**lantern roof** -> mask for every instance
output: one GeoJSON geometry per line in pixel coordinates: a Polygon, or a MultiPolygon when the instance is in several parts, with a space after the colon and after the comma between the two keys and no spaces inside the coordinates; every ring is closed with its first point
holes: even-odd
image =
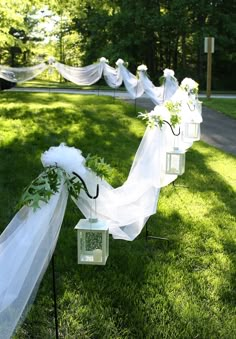
{"type": "MultiPolygon", "coordinates": [[[[108,226],[104,220],[99,220],[98,218],[96,222],[95,222],[88,219],[81,219],[75,227],[75,229],[79,230],[96,231],[104,231],[108,230],[108,226]]],[[[94,220],[93,218],[92,220],[94,220]]]]}

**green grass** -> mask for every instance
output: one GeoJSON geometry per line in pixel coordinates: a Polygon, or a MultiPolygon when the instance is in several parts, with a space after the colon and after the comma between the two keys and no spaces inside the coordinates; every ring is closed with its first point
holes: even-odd
{"type": "MultiPolygon", "coordinates": [[[[18,83],[17,86],[19,88],[61,88],[65,89],[94,90],[106,90],[113,91],[113,89],[107,85],[106,84],[104,80],[102,79],[93,85],[87,86],[80,86],[74,83],[67,81],[64,80],[60,81],[60,79],[56,80],[44,80],[36,78],[33,79],[22,83],[18,83]]],[[[125,90],[124,86],[120,86],[119,90],[125,90]]]]}
{"type": "Polygon", "coordinates": [[[221,99],[216,98],[212,99],[200,99],[202,100],[204,105],[214,110],[225,114],[232,118],[236,119],[236,99],[221,99]]]}
{"type": "MultiPolygon", "coordinates": [[[[175,182],[188,187],[176,187],[169,185],[161,190],[157,213],[149,218],[148,227],[151,234],[169,238],[169,241],[145,240],[145,230],[132,242],[110,239],[110,254],[106,266],[77,266],[76,232],[73,228],[82,216],[74,204],[69,201],[55,254],[57,294],[60,338],[138,339],[145,338],[187,339],[192,338],[219,338],[232,339],[236,337],[236,244],[235,218],[236,204],[235,200],[236,180],[236,157],[222,152],[201,142],[196,142],[187,154],[186,173],[175,182]]],[[[113,167],[109,182],[115,187],[121,185],[127,177],[132,161],[145,129],[143,122],[138,119],[133,106],[123,102],[106,97],[99,97],[43,93],[26,94],[9,92],[1,94],[0,107],[0,192],[0,218],[2,231],[14,214],[14,207],[19,199],[23,188],[43,170],[40,161],[40,154],[49,148],[63,142],[81,149],[85,156],[89,153],[101,155],[113,167]]],[[[15,335],[15,339],[36,338],[55,338],[54,329],[51,268],[50,265],[44,277],[32,308],[25,321],[15,335]]]]}

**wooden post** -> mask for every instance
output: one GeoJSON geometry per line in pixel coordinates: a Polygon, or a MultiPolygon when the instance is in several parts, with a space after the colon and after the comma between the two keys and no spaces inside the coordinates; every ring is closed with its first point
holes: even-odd
{"type": "Polygon", "coordinates": [[[206,37],[204,43],[204,52],[207,53],[207,82],[206,86],[207,98],[209,99],[211,95],[211,91],[212,73],[212,53],[214,53],[214,38],[212,37],[206,37]]]}
{"type": "Polygon", "coordinates": [[[212,67],[212,38],[209,38],[208,36],[207,51],[207,98],[209,99],[211,95],[211,91],[212,67]]]}

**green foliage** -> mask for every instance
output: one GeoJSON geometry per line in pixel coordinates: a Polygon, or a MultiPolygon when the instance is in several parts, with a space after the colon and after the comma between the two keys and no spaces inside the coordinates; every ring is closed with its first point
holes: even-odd
{"type": "Polygon", "coordinates": [[[138,117],[142,119],[147,121],[147,125],[151,128],[155,127],[159,127],[161,128],[165,122],[164,118],[168,112],[170,116],[170,125],[174,127],[181,122],[181,117],[179,114],[181,107],[181,102],[174,101],[168,100],[163,105],[157,106],[155,108],[152,112],[148,112],[142,113],[141,111],[138,115],[138,117]]]}
{"type": "Polygon", "coordinates": [[[38,208],[40,208],[40,202],[47,203],[50,199],[52,195],[59,191],[60,185],[65,184],[67,187],[69,193],[73,198],[77,199],[80,193],[81,188],[84,188],[82,183],[75,176],[71,176],[65,171],[62,168],[51,166],[45,169],[37,178],[32,181],[28,187],[24,190],[21,198],[17,206],[18,209],[25,205],[32,207],[34,211],[38,208]]]}
{"type": "Polygon", "coordinates": [[[50,199],[52,195],[58,192],[61,181],[61,176],[62,174],[59,168],[52,167],[48,167],[35,179],[31,183],[28,187],[24,189],[22,196],[18,205],[17,209],[21,208],[23,205],[27,205],[31,207],[35,210],[40,207],[40,201],[47,203],[50,199]]]}
{"type": "Polygon", "coordinates": [[[143,120],[146,120],[147,126],[151,128],[158,127],[159,125],[160,129],[163,125],[164,123],[164,120],[162,116],[157,114],[152,114],[151,116],[149,112],[145,112],[145,113],[140,112],[137,116],[143,120]]]}
{"type": "Polygon", "coordinates": [[[165,100],[164,106],[169,110],[170,114],[170,121],[172,126],[174,127],[181,122],[181,118],[179,114],[181,107],[181,102],[174,101],[170,100],[166,101],[165,100]]]}
{"type": "Polygon", "coordinates": [[[86,166],[96,173],[97,176],[101,178],[109,178],[111,168],[109,164],[105,163],[104,159],[100,157],[97,155],[93,155],[89,154],[86,158],[86,166]]]}

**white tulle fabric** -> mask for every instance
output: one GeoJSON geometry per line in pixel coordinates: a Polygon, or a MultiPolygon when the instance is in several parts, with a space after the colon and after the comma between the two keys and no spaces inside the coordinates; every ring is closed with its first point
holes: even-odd
{"type": "Polygon", "coordinates": [[[134,99],[135,99],[142,96],[144,92],[144,89],[141,81],[134,75],[130,72],[128,70],[123,64],[118,64],[123,81],[127,91],[133,100],[134,99]]]}
{"type": "Polygon", "coordinates": [[[78,85],[82,86],[91,85],[97,82],[101,79],[102,75],[103,74],[104,62],[99,62],[88,66],[82,67],[76,67],[68,66],[58,62],[55,62],[54,66],[63,77],[68,80],[78,85]]]}
{"type": "Polygon", "coordinates": [[[136,76],[129,71],[125,65],[124,61],[122,59],[118,59],[116,63],[116,67],[114,68],[108,65],[108,60],[103,57],[95,63],[84,67],[74,67],[66,65],[56,61],[52,56],[48,62],[49,63],[42,63],[38,65],[30,67],[21,67],[17,68],[2,66],[0,64],[0,77],[8,81],[19,83],[32,79],[39,75],[46,70],[54,68],[66,79],[80,86],[89,86],[98,82],[103,77],[110,88],[119,88],[123,83],[131,98],[134,99],[141,97],[145,93],[152,100],[154,104],[160,104],[172,96],[179,86],[172,70],[164,69],[165,85],[156,88],[148,77],[146,71],[138,70],[140,76],[136,76]]]}
{"type": "Polygon", "coordinates": [[[123,79],[119,68],[114,68],[109,65],[106,63],[104,64],[103,75],[105,80],[109,87],[114,88],[118,88],[122,85],[123,81],[123,79]]]}
{"type": "Polygon", "coordinates": [[[32,79],[39,75],[43,72],[49,67],[46,63],[41,63],[41,64],[30,67],[9,67],[0,65],[0,78],[2,78],[8,81],[18,83],[24,82],[32,79]]]}
{"type": "Polygon", "coordinates": [[[11,337],[17,325],[23,318],[29,307],[32,303],[36,294],[37,289],[54,251],[59,233],[61,224],[63,220],[68,194],[64,186],[62,185],[59,193],[55,194],[47,204],[42,204],[40,209],[35,212],[30,208],[24,207],[17,213],[0,237],[0,338],[7,339],[11,337]]]}

